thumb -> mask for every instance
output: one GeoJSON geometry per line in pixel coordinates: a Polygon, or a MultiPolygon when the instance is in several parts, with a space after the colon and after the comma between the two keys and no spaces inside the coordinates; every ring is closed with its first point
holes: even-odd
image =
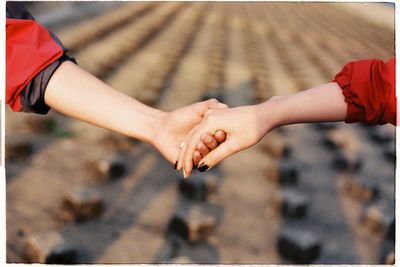
{"type": "Polygon", "coordinates": [[[215,99],[210,99],[204,101],[195,103],[190,106],[194,112],[198,114],[199,116],[203,117],[208,110],[215,109],[224,109],[229,107],[215,99]]]}
{"type": "Polygon", "coordinates": [[[222,143],[216,148],[210,152],[199,162],[198,167],[199,172],[203,172],[210,169],[216,165],[224,159],[230,156],[236,152],[233,145],[233,140],[235,139],[231,138],[222,143]]]}
{"type": "Polygon", "coordinates": [[[205,101],[204,101],[208,109],[222,109],[227,108],[229,107],[225,104],[218,101],[217,99],[213,98],[205,101]]]}

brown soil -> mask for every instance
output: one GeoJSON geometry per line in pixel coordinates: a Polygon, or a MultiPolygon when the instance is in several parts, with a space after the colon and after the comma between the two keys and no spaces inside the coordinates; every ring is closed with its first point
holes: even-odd
{"type": "MultiPolygon", "coordinates": [[[[228,159],[207,174],[218,176],[218,194],[208,201],[220,218],[214,233],[204,242],[193,244],[172,238],[165,233],[170,217],[185,204],[194,205],[180,196],[176,186],[181,176],[152,148],[82,122],[78,122],[51,111],[47,116],[13,113],[8,109],[6,113],[6,147],[26,139],[32,146],[33,154],[20,158],[6,158],[6,188],[7,262],[24,262],[23,253],[25,241],[30,234],[55,230],[79,249],[79,263],[151,263],[189,261],[196,263],[288,263],[278,255],[276,244],[279,232],[289,226],[311,230],[322,239],[322,253],[315,263],[379,264],[383,239],[362,226],[359,219],[364,203],[344,193],[340,185],[341,172],[331,167],[334,153],[323,146],[322,141],[327,132],[310,125],[289,126],[266,137],[263,143],[228,159]],[[276,172],[276,166],[282,161],[289,161],[298,167],[299,181],[294,189],[306,194],[312,200],[307,216],[299,220],[281,217],[273,208],[273,196],[282,187],[265,175],[276,172]],[[80,223],[64,221],[59,214],[63,196],[78,188],[91,188],[101,194],[106,208],[99,218],[80,223]],[[87,169],[88,162],[117,154],[127,162],[127,173],[118,180],[97,180],[87,169]],[[264,148],[265,143],[273,144],[274,140],[288,145],[291,151],[289,159],[264,148]]],[[[377,57],[385,60],[394,55],[394,24],[379,22],[365,15],[375,9],[369,5],[352,4],[351,10],[343,4],[315,3],[232,3],[198,2],[182,3],[126,3],[119,5],[108,5],[86,19],[72,17],[74,12],[61,15],[63,22],[50,21],[37,2],[33,14],[56,25],[52,28],[68,45],[82,67],[92,71],[118,90],[156,107],[169,110],[215,95],[231,106],[255,103],[275,95],[291,93],[330,81],[343,64],[350,60],[377,57]],[[79,29],[89,32],[82,36],[79,29]]],[[[394,206],[394,161],[383,157],[383,145],[373,142],[369,136],[372,127],[337,123],[335,131],[342,131],[346,137],[359,143],[351,151],[362,155],[363,166],[355,175],[366,181],[374,181],[380,190],[379,198],[394,206]]],[[[394,8],[379,9],[381,19],[394,18],[394,8]]],[[[77,3],[72,6],[78,10],[80,6],[97,5],[97,2],[77,3]]],[[[383,127],[394,139],[394,127],[383,127]]],[[[51,4],[47,12],[55,12],[51,4]]]]}

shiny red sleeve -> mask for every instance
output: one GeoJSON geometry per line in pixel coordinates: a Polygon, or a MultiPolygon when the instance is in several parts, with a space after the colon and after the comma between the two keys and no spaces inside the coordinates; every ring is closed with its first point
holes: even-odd
{"type": "Polygon", "coordinates": [[[393,58],[386,63],[378,59],[373,59],[354,61],[347,63],[340,72],[336,75],[334,80],[342,88],[343,94],[348,105],[346,123],[363,122],[367,124],[383,124],[390,123],[396,126],[396,111],[395,78],[395,59],[393,58]]]}
{"type": "Polygon", "coordinates": [[[19,95],[27,84],[42,70],[59,58],[63,55],[63,49],[58,43],[54,41],[50,33],[42,26],[33,20],[21,19],[14,19],[6,18],[6,101],[14,111],[20,111],[22,107],[19,95]]]}

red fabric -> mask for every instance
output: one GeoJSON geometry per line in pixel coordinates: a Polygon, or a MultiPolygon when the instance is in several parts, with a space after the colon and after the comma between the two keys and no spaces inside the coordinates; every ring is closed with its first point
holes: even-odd
{"type": "Polygon", "coordinates": [[[14,111],[20,111],[22,107],[19,95],[32,78],[50,64],[62,56],[63,52],[62,47],[55,42],[48,31],[42,26],[32,20],[8,19],[7,17],[6,22],[6,101],[14,111]]]}
{"type": "Polygon", "coordinates": [[[338,83],[342,90],[348,106],[346,122],[350,123],[355,122],[363,122],[367,124],[383,124],[390,123],[396,126],[396,107],[395,84],[395,59],[393,58],[386,63],[378,59],[372,59],[349,62],[343,68],[335,77],[334,81],[338,83]]]}

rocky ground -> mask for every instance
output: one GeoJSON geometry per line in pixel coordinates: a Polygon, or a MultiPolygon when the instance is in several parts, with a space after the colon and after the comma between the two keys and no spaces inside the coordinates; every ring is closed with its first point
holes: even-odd
{"type": "MultiPolygon", "coordinates": [[[[63,116],[53,111],[46,116],[12,113],[6,110],[6,186],[7,262],[152,263],[332,263],[365,264],[390,263],[394,237],[394,211],[395,143],[393,126],[370,127],[340,123],[287,126],[273,132],[255,147],[229,158],[218,167],[204,174],[196,173],[188,183],[151,147],[130,139],[63,116]]],[[[101,78],[115,88],[150,105],[166,110],[171,110],[210,97],[216,97],[231,106],[236,106],[260,102],[274,95],[292,93],[330,81],[346,62],[357,59],[378,57],[386,60],[394,55],[394,8],[389,5],[322,3],[294,3],[138,2],[132,3],[68,2],[52,3],[42,2],[27,5],[38,20],[57,34],[81,66],[101,78]]]]}

